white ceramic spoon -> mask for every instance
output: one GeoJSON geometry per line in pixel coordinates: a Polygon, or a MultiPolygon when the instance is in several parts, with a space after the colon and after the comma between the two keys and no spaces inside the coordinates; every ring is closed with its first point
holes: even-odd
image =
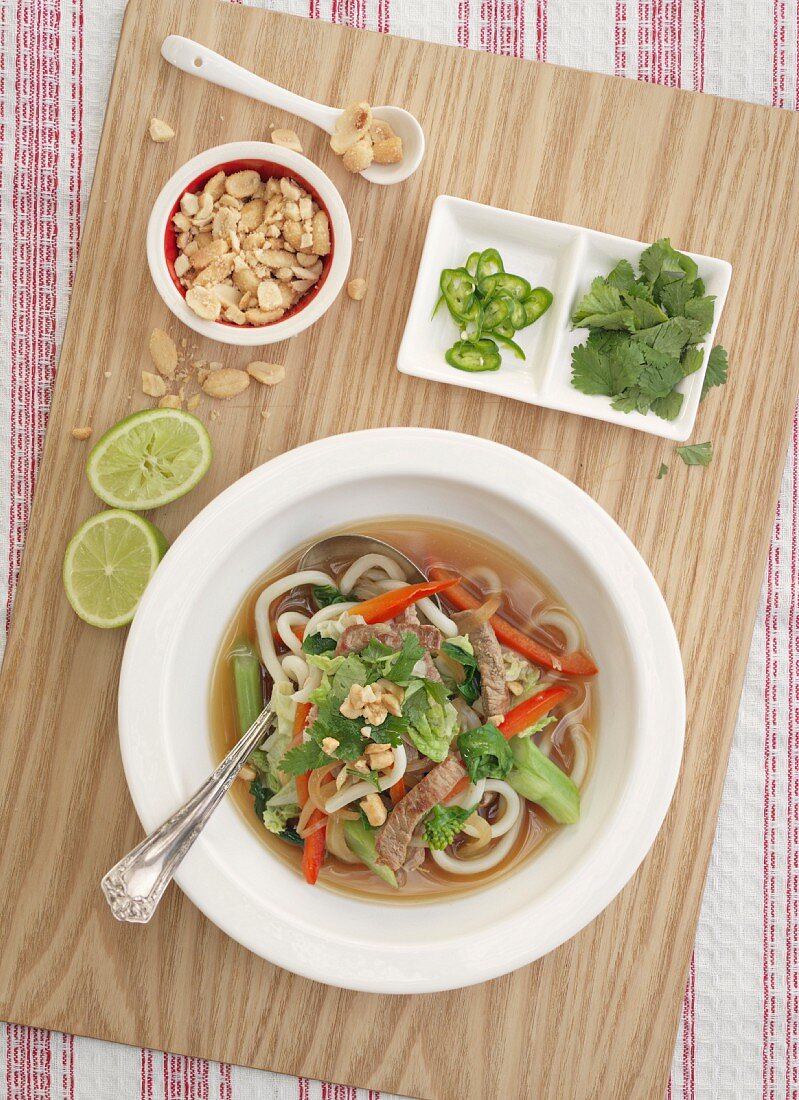
{"type": "MultiPolygon", "coordinates": [[[[164,40],[161,49],[162,56],[175,67],[208,82],[231,90],[308,120],[331,135],[342,109],[334,108],[303,97],[265,80],[203,45],[181,36],[171,35],[164,40]]],[[[371,182],[386,185],[402,182],[412,174],[421,162],[425,149],[424,133],[417,119],[406,110],[393,106],[372,107],[375,117],[387,122],[403,141],[403,160],[393,165],[372,165],[359,175],[371,182]]]]}

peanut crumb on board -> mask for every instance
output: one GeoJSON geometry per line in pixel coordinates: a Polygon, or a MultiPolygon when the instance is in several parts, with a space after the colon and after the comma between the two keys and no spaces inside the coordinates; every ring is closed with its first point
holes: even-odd
{"type": "Polygon", "coordinates": [[[178,409],[182,408],[182,402],[179,396],[174,394],[166,394],[159,400],[158,405],[159,408],[165,408],[178,409]]]}
{"type": "Polygon", "coordinates": [[[162,330],[157,328],[152,331],[149,342],[149,352],[153,363],[160,375],[168,379],[174,379],[178,363],[178,350],[172,338],[162,330]]]}
{"type": "Polygon", "coordinates": [[[272,143],[282,147],[287,148],[301,154],[303,150],[300,140],[296,132],[290,129],[284,129],[280,128],[271,130],[271,139],[272,143]]]}
{"type": "Polygon", "coordinates": [[[112,372],[110,371],[104,371],[104,376],[107,380],[108,379],[112,377],[112,372]]]}
{"type": "Polygon", "coordinates": [[[89,426],[77,426],[72,428],[71,434],[74,439],[81,441],[87,440],[92,435],[92,428],[89,426]]]}
{"type": "Polygon", "coordinates": [[[142,371],[142,390],[146,395],[159,398],[165,395],[166,391],[166,387],[164,379],[160,376],[147,371],[142,371]]]}
{"type": "Polygon", "coordinates": [[[272,386],[281,382],[285,377],[285,370],[284,365],[259,361],[253,361],[247,367],[247,373],[254,379],[263,385],[272,386]]]}
{"type": "Polygon", "coordinates": [[[151,117],[149,125],[149,134],[153,142],[158,143],[165,143],[171,141],[175,135],[175,131],[164,121],[156,117],[151,117]]]}
{"type": "Polygon", "coordinates": [[[189,397],[187,404],[187,409],[192,412],[197,409],[200,403],[201,399],[200,394],[196,393],[189,397]]]}
{"type": "Polygon", "coordinates": [[[349,281],[347,285],[347,293],[352,300],[361,301],[365,296],[367,285],[365,279],[359,277],[349,281]]]}
{"type": "Polygon", "coordinates": [[[247,372],[239,369],[223,367],[209,373],[202,383],[202,388],[206,394],[217,399],[226,399],[237,395],[247,388],[250,382],[250,377],[247,372]]]}

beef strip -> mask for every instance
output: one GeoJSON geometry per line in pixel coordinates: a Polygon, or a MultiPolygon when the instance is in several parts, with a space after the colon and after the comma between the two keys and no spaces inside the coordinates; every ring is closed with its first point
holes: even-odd
{"type": "Polygon", "coordinates": [[[441,635],[437,628],[427,625],[401,623],[397,625],[387,624],[353,624],[344,630],[337,643],[336,655],[362,651],[373,637],[392,648],[398,650],[402,648],[402,634],[413,633],[427,651],[438,651],[441,644],[441,635]]]}
{"type": "Polygon", "coordinates": [[[396,871],[405,864],[411,839],[415,830],[429,811],[449,794],[455,784],[466,775],[466,768],[457,756],[450,753],[443,762],[437,765],[414,787],[404,796],[390,814],[386,822],[377,835],[376,843],[378,862],[396,871]]]}
{"type": "MultiPolygon", "coordinates": [[[[468,634],[480,672],[482,689],[481,697],[486,720],[504,716],[509,706],[509,695],[505,677],[502,651],[493,627],[489,621],[475,629],[471,630],[468,634]]],[[[452,617],[457,625],[460,616],[474,614],[470,611],[461,613],[455,612],[452,617]]]]}

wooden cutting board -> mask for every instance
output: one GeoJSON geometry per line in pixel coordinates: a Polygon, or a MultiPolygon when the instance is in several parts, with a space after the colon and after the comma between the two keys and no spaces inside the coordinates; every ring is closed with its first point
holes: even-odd
{"type": "Polygon", "coordinates": [[[552,67],[348,30],[207,0],[131,0],[127,9],[80,258],[0,693],[0,944],[0,1019],[427,1097],[652,1098],[666,1081],[797,387],[799,303],[799,120],[792,114],[552,67]],[[287,380],[273,391],[251,389],[229,404],[201,407],[217,448],[212,471],[190,497],[157,513],[169,537],[227,484],[273,455],[319,436],[377,425],[425,425],[482,434],[530,453],[578,482],[620,522],[653,568],[675,619],[687,670],[689,720],[683,772],[666,826],[641,870],[617,900],[582,934],[533,966],[489,984],[449,994],[387,999],[330,989],[279,971],[227,939],[173,888],[149,927],[125,927],[114,922],[97,888],[101,874],[141,837],[121,770],[114,711],[124,635],[87,628],[73,616],[60,591],[60,561],[69,533],[98,507],[81,472],[88,448],[70,438],[71,427],[91,422],[97,433],[146,400],[138,392],[149,332],[157,325],[189,338],[197,356],[244,366],[246,353],[200,342],[183,333],[155,295],[144,258],[144,228],[154,196],[177,165],[203,148],[228,140],[268,137],[270,123],[297,127],[306,150],[339,184],[353,220],[353,271],[369,282],[361,305],[342,298],[313,329],[264,355],[286,364],[287,380]],[[734,280],[719,335],[730,351],[731,381],[702,407],[694,440],[713,439],[714,459],[708,470],[685,468],[668,443],[624,429],[403,377],[393,369],[431,204],[440,191],[648,241],[667,233],[678,246],[731,260],[734,280]],[[402,187],[383,189],[347,175],[311,127],[180,74],[158,56],[162,38],[172,32],[190,35],[293,90],[342,105],[355,98],[403,104],[420,116],[429,139],[423,169],[402,187]],[[155,146],[146,135],[151,113],[167,119],[178,132],[172,144],[155,146]]]}

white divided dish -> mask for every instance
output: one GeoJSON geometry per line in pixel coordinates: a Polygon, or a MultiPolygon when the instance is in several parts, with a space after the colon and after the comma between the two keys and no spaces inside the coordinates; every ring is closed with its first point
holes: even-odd
{"type": "Polygon", "coordinates": [[[596,276],[607,275],[619,260],[627,259],[637,272],[639,255],[650,244],[563,223],[556,222],[441,194],[433,205],[412,301],[396,364],[400,372],[433,381],[465,387],[610,422],[679,441],[687,440],[693,429],[710,351],[730,284],[732,267],[727,261],[686,251],[696,261],[708,294],[716,297],[713,327],[705,340],[703,366],[677,386],[684,398],[679,416],[670,422],[653,414],[625,413],[613,409],[608,397],[580,393],[571,383],[571,352],[589,336],[586,329],[571,329],[570,315],[596,276]],[[498,371],[471,373],[452,368],[444,359],[445,352],[459,337],[457,328],[443,305],[433,319],[431,315],[439,294],[439,279],[443,268],[463,266],[469,253],[494,246],[500,253],[507,271],[523,276],[534,286],[545,286],[554,294],[552,306],[535,324],[517,333],[515,338],[526,354],[525,362],[515,358],[510,350],[502,349],[502,365],[498,371]]]}

